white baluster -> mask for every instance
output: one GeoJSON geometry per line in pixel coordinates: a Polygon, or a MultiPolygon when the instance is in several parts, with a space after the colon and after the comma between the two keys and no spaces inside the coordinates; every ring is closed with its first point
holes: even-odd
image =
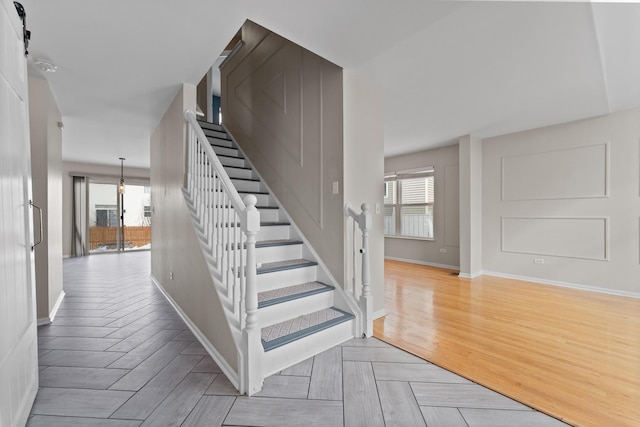
{"type": "Polygon", "coordinates": [[[364,316],[363,323],[363,332],[365,336],[369,337],[373,335],[373,330],[372,307],[373,302],[370,287],[370,268],[369,245],[369,232],[372,222],[368,204],[364,203],[361,206],[362,211],[358,220],[359,226],[362,231],[362,293],[360,297],[360,306],[364,316]]]}
{"type": "Polygon", "coordinates": [[[223,194],[222,193],[221,180],[218,178],[216,192],[217,197],[216,206],[217,215],[216,232],[216,267],[220,270],[222,259],[222,248],[223,218],[222,216],[223,212],[221,207],[223,194]]]}
{"type": "Polygon", "coordinates": [[[238,223],[240,219],[234,209],[233,222],[234,222],[232,243],[233,247],[232,258],[233,262],[232,275],[231,279],[233,284],[233,299],[234,313],[239,315],[240,311],[239,301],[240,299],[240,291],[239,287],[240,283],[238,265],[239,267],[239,258],[241,250],[238,240],[239,240],[238,235],[238,223]]]}
{"type": "MultiPolygon", "coordinates": [[[[373,335],[372,302],[372,297],[370,287],[370,268],[369,245],[369,232],[372,222],[368,204],[364,203],[361,206],[362,212],[359,214],[354,211],[350,204],[347,203],[344,208],[345,216],[353,218],[354,224],[354,254],[355,252],[355,224],[357,223],[362,233],[362,248],[359,252],[362,254],[361,277],[362,285],[361,294],[358,300],[359,307],[363,317],[355,329],[358,335],[362,334],[368,337],[373,335]]],[[[353,268],[353,277],[355,278],[356,261],[354,256],[352,268],[353,268]]],[[[353,294],[355,298],[355,287],[353,294]]]]}
{"type": "Polygon", "coordinates": [[[245,386],[246,394],[251,395],[261,390],[263,382],[262,367],[262,347],[257,315],[258,307],[256,259],[255,250],[256,237],[260,227],[260,213],[256,208],[257,198],[253,195],[247,195],[244,200],[246,207],[243,213],[242,230],[247,235],[246,248],[247,255],[246,276],[246,294],[245,298],[246,325],[243,331],[243,335],[245,386]]]}
{"type": "Polygon", "coordinates": [[[186,176],[186,182],[185,187],[189,192],[191,196],[192,184],[192,178],[191,173],[193,168],[191,155],[192,147],[193,131],[190,124],[187,124],[188,132],[186,152],[187,163],[186,176]]]}
{"type": "Polygon", "coordinates": [[[210,228],[210,215],[209,196],[210,174],[213,167],[207,162],[205,170],[205,179],[203,183],[203,206],[204,204],[203,213],[204,222],[203,227],[203,232],[205,236],[207,236],[210,228]]]}

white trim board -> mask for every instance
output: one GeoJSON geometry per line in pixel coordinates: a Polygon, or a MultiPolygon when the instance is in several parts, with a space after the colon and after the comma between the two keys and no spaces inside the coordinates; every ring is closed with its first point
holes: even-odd
{"type": "Polygon", "coordinates": [[[482,275],[484,273],[482,272],[478,272],[471,274],[464,273],[460,273],[459,272],[458,277],[466,279],[473,279],[478,277],[482,275]]]}
{"type": "Polygon", "coordinates": [[[458,266],[449,265],[429,262],[409,259],[394,257],[384,256],[385,260],[391,260],[404,262],[428,266],[448,269],[460,271],[460,267],[458,266]]]}
{"type": "Polygon", "coordinates": [[[37,321],[37,326],[41,326],[48,325],[52,323],[49,317],[45,317],[41,318],[38,318],[37,321]]]}
{"type": "Polygon", "coordinates": [[[633,298],[640,299],[640,292],[632,292],[615,290],[604,288],[585,285],[537,278],[517,275],[506,273],[488,271],[484,271],[480,274],[491,276],[511,279],[537,283],[574,289],[586,291],[633,298]]]}
{"type": "Polygon", "coordinates": [[[66,294],[65,294],[64,290],[62,291],[61,291],[55,304],[48,317],[40,318],[37,319],[37,326],[41,326],[51,324],[54,320],[61,304],[66,294]]]}
{"type": "MultiPolygon", "coordinates": [[[[460,278],[471,279],[484,275],[511,279],[556,286],[606,294],[640,299],[640,292],[635,292],[621,291],[598,287],[566,282],[557,281],[538,278],[498,272],[488,271],[482,271],[471,275],[463,273],[458,274],[460,278]]],[[[385,257],[385,259],[393,260],[428,266],[458,270],[459,272],[459,267],[421,261],[392,257],[385,257]]]]}
{"type": "Polygon", "coordinates": [[[372,320],[377,320],[375,319],[381,318],[387,315],[388,314],[386,310],[386,309],[383,308],[372,313],[372,320]]]}
{"type": "Polygon", "coordinates": [[[232,384],[239,390],[239,380],[238,375],[227,361],[220,354],[205,336],[187,315],[178,305],[152,274],[150,278],[155,285],[161,292],[176,311],[195,336],[232,384]]]}

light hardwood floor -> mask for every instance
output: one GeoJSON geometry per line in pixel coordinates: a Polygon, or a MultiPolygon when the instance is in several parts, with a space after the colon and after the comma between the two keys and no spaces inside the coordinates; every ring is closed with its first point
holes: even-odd
{"type": "Polygon", "coordinates": [[[571,424],[582,426],[640,426],[640,300],[566,288],[484,276],[472,280],[462,279],[453,271],[394,261],[385,261],[385,292],[387,316],[374,322],[374,336],[408,351],[442,367],[571,424]]]}

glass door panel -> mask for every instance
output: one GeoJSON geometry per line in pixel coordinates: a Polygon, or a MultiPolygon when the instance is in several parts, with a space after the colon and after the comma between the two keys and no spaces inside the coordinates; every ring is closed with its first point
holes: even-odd
{"type": "Polygon", "coordinates": [[[149,186],[131,185],[126,184],[123,201],[124,211],[124,250],[150,249],[151,241],[151,215],[150,190],[149,186]]]}
{"type": "Polygon", "coordinates": [[[117,194],[117,185],[113,184],[90,183],[89,192],[89,252],[93,253],[118,250],[119,236],[118,232],[119,226],[119,211],[117,194]]]}

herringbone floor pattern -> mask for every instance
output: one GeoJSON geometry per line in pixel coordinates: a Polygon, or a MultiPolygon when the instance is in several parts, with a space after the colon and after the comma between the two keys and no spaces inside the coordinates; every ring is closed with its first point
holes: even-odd
{"type": "Polygon", "coordinates": [[[448,427],[503,426],[556,426],[562,423],[391,346],[375,339],[355,339],[267,378],[261,394],[250,398],[239,396],[217,366],[150,280],[149,252],[100,255],[64,261],[64,283],[66,297],[53,324],[39,328],[40,364],[40,388],[28,424],[32,427],[104,426],[109,427],[156,426],[442,426],[448,427]]]}

